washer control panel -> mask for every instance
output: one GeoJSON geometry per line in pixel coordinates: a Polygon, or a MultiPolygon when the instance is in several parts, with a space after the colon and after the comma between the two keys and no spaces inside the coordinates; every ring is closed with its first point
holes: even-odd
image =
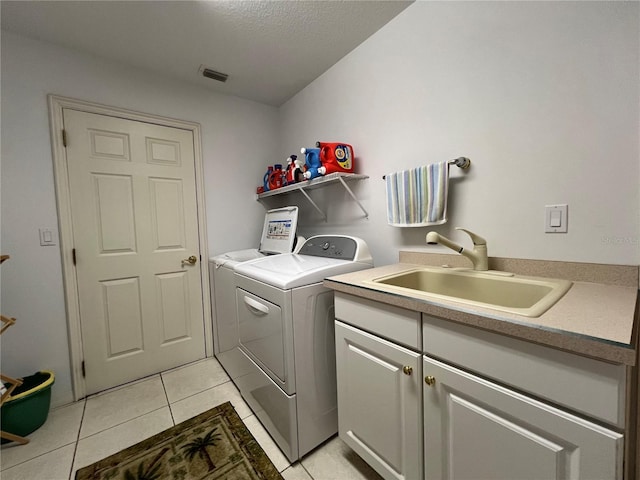
{"type": "Polygon", "coordinates": [[[343,236],[326,236],[322,235],[309,238],[303,245],[297,254],[347,260],[351,261],[356,260],[356,255],[358,251],[358,243],[355,238],[343,236]]]}

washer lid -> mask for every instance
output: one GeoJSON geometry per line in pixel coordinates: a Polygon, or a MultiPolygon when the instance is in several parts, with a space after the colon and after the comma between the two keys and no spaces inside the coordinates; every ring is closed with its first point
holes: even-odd
{"type": "Polygon", "coordinates": [[[238,263],[261,258],[265,255],[261,253],[257,249],[253,248],[254,249],[249,249],[234,251],[211,257],[209,262],[213,262],[218,267],[226,265],[231,268],[238,263]]]}
{"type": "Polygon", "coordinates": [[[259,251],[266,254],[270,254],[289,253],[293,251],[296,235],[298,215],[298,206],[290,206],[277,209],[270,210],[266,213],[264,225],[259,247],[259,251]]]}
{"type": "Polygon", "coordinates": [[[234,270],[237,273],[284,290],[321,282],[323,278],[373,267],[372,263],[363,263],[346,260],[288,253],[290,254],[271,256],[237,265],[234,270]]]}

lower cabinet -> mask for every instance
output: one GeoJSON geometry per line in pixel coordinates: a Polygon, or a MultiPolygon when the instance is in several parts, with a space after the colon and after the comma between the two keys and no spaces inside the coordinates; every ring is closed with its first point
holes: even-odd
{"type": "Polygon", "coordinates": [[[612,364],[462,325],[384,304],[336,292],[336,359],[339,429],[340,438],[387,480],[623,480],[626,395],[625,366],[612,364]]]}
{"type": "Polygon", "coordinates": [[[421,354],[400,346],[336,320],[336,347],[339,433],[341,439],[357,453],[383,477],[390,480],[414,480],[422,478],[422,395],[421,354]]]}
{"type": "Polygon", "coordinates": [[[423,372],[425,380],[424,401],[424,448],[425,480],[452,479],[460,480],[567,479],[622,479],[623,436],[616,432],[428,357],[424,355],[423,372]]]}

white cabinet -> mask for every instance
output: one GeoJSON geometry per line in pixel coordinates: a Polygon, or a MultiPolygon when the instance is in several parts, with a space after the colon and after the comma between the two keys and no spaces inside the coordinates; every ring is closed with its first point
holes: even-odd
{"type": "Polygon", "coordinates": [[[386,479],[405,479],[409,480],[422,478],[422,454],[421,355],[417,353],[338,321],[336,325],[336,346],[338,401],[338,421],[340,438],[386,479]]]}
{"type": "Polygon", "coordinates": [[[618,480],[623,478],[624,436],[626,401],[625,367],[584,357],[429,316],[423,314],[423,375],[430,380],[424,391],[425,479],[575,479],[618,480]]]}
{"type": "Polygon", "coordinates": [[[339,434],[343,440],[386,479],[429,480],[509,480],[522,479],[621,480],[623,476],[625,432],[628,416],[625,366],[608,363],[451,322],[335,291],[339,434]]]}
{"type": "Polygon", "coordinates": [[[622,479],[623,436],[619,433],[461,370],[424,355],[423,373],[431,385],[425,385],[424,398],[424,444],[425,480],[451,479],[461,480],[568,479],[622,479]]]}
{"type": "Polygon", "coordinates": [[[338,405],[339,437],[356,452],[384,478],[390,480],[414,480],[423,478],[422,445],[422,364],[420,314],[410,311],[342,294],[336,292],[335,306],[336,318],[336,362],[338,405]]]}

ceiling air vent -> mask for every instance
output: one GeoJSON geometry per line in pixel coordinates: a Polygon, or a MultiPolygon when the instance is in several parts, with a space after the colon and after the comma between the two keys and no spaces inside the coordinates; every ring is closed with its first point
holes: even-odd
{"type": "Polygon", "coordinates": [[[222,82],[226,82],[228,78],[228,74],[222,73],[211,69],[201,65],[199,69],[200,73],[205,77],[210,78],[214,80],[222,82]]]}

